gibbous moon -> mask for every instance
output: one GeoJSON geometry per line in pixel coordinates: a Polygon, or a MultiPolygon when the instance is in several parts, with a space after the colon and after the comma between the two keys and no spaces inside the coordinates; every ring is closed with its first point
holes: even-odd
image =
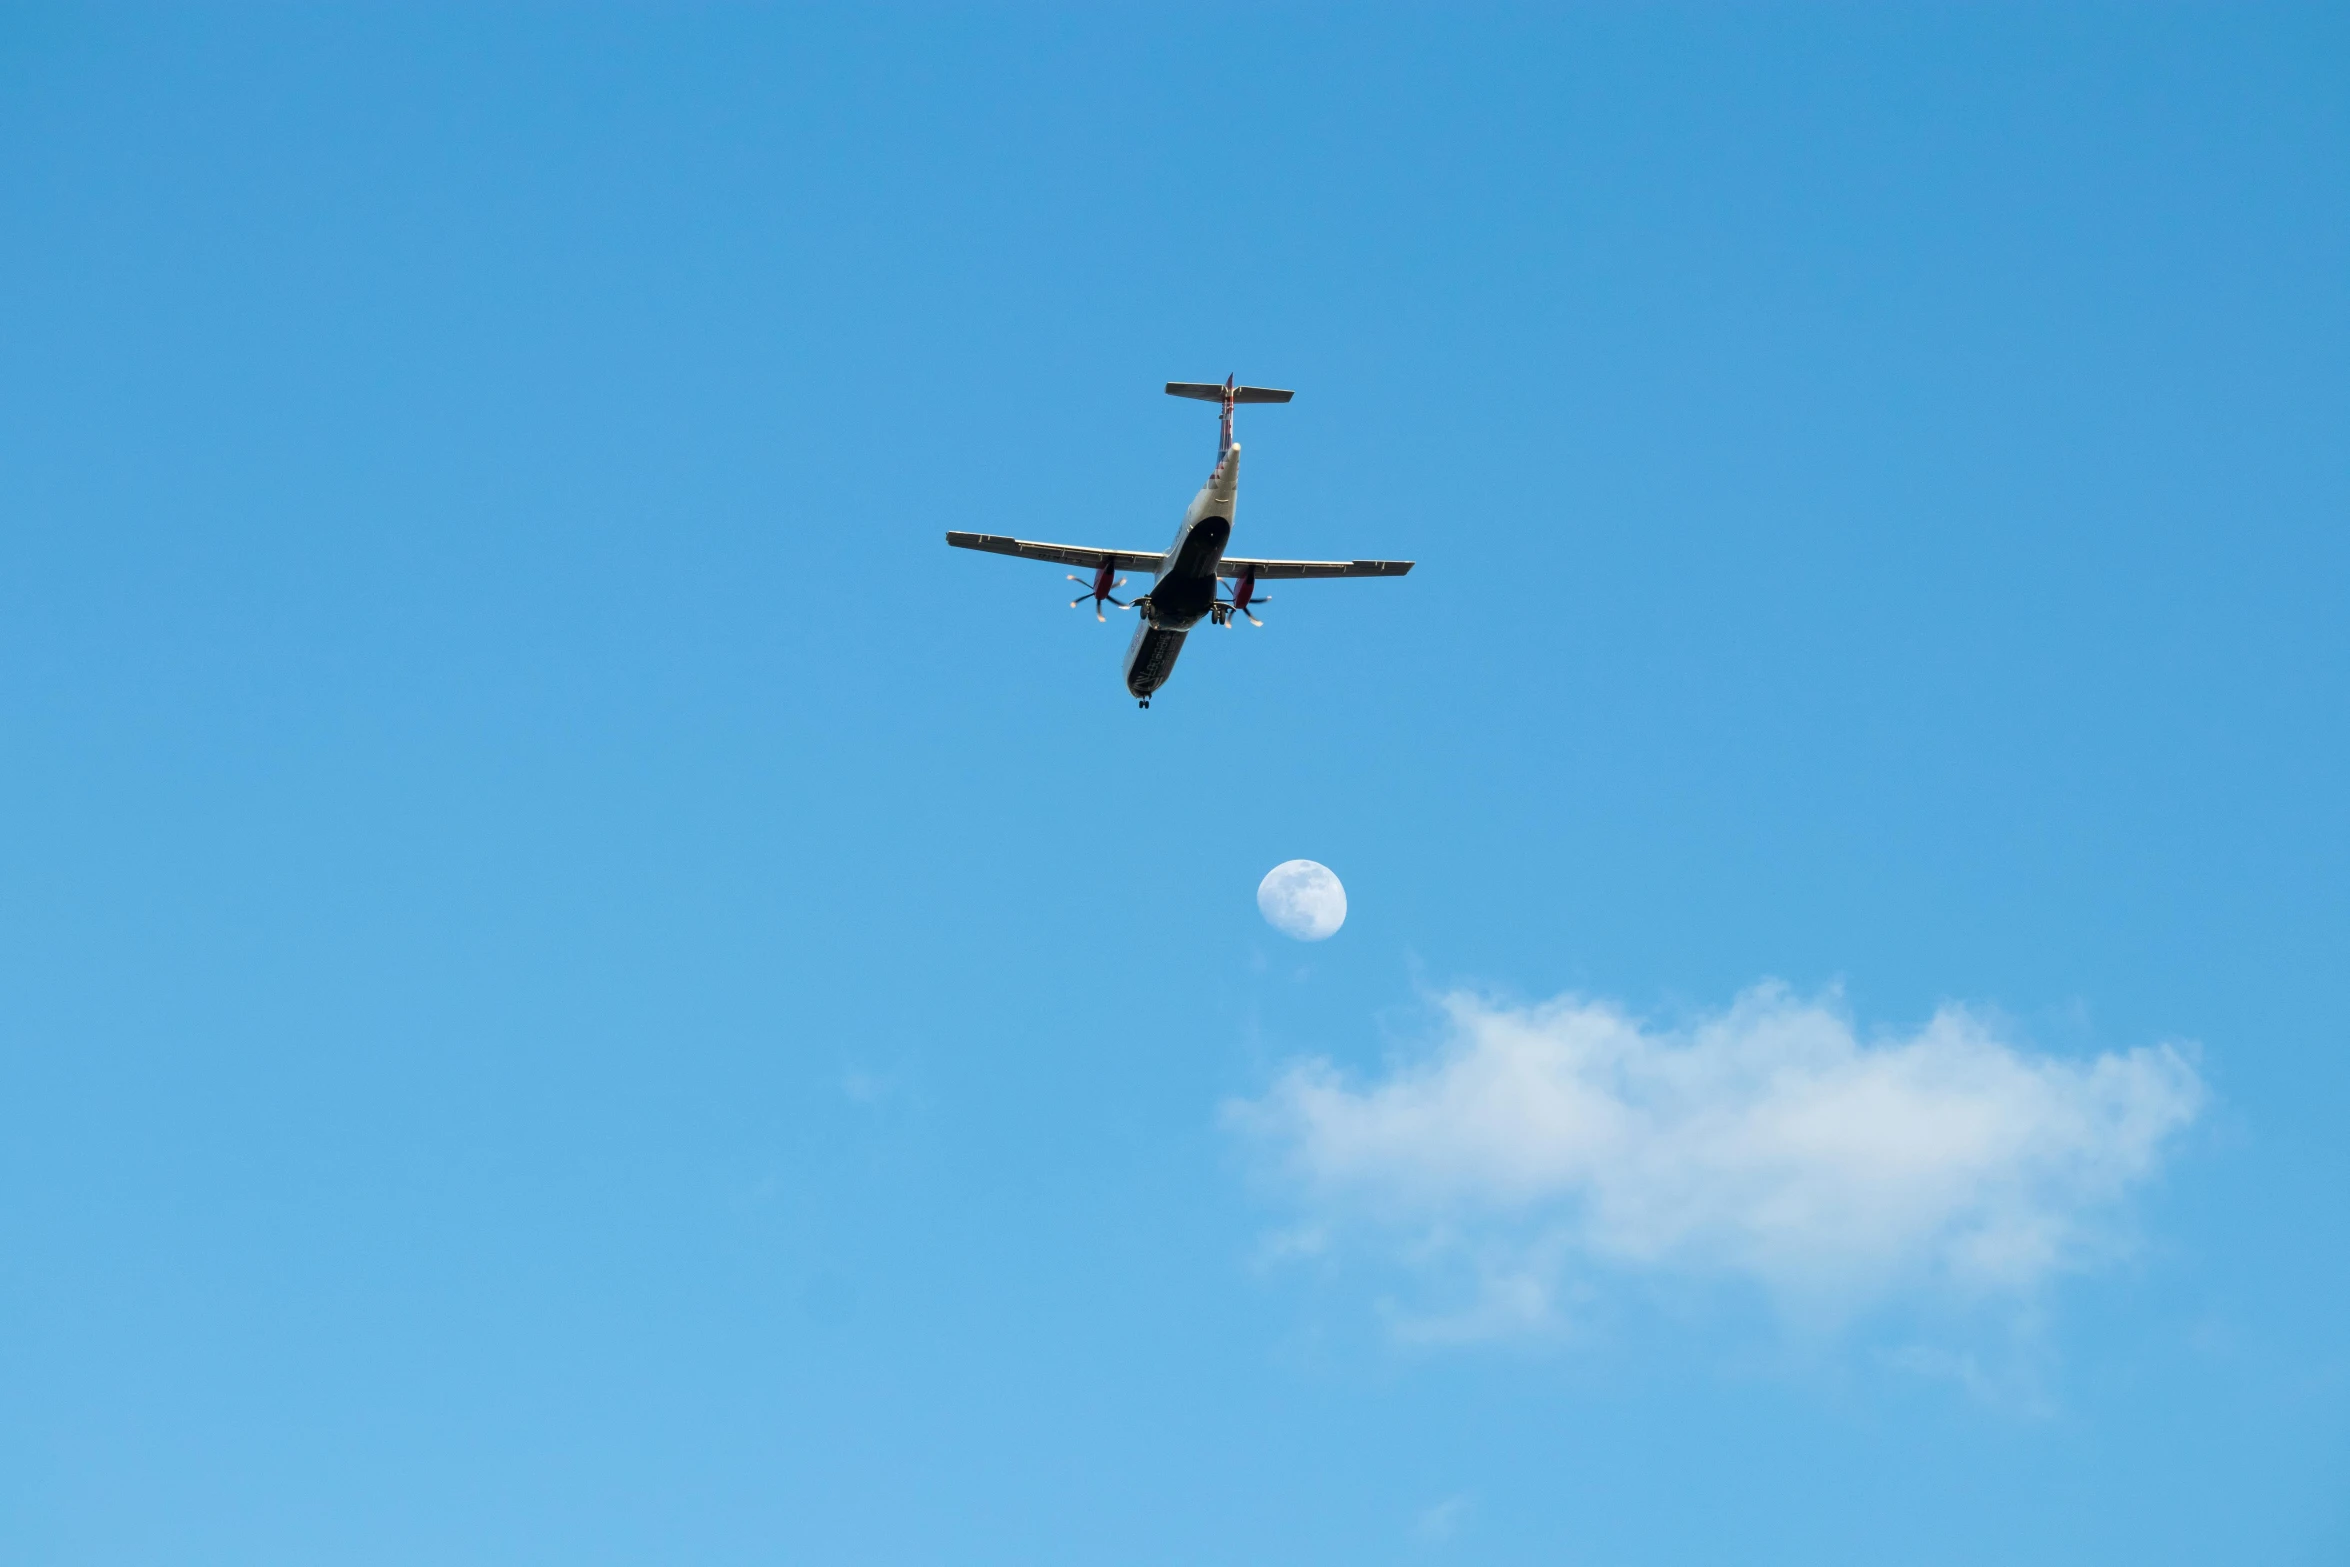
{"type": "Polygon", "coordinates": [[[1263,879],[1257,891],[1257,903],[1266,920],[1279,931],[1300,941],[1320,941],[1333,935],[1343,924],[1347,911],[1346,893],[1338,878],[1328,868],[1312,860],[1294,859],[1275,866],[1263,879]]]}

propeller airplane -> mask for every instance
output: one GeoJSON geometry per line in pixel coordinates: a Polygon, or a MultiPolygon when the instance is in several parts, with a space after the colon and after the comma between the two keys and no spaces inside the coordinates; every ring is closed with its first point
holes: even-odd
{"type": "Polygon", "coordinates": [[[1125,658],[1125,684],[1143,709],[1169,677],[1189,631],[1202,619],[1227,628],[1236,614],[1261,628],[1253,609],[1270,601],[1255,592],[1260,581],[1285,578],[1404,576],[1415,562],[1374,560],[1332,561],[1253,559],[1224,555],[1236,506],[1240,445],[1233,437],[1233,410],[1240,403],[1289,403],[1293,391],[1236,385],[1229,376],[1225,384],[1168,382],[1168,395],[1218,402],[1222,410],[1217,464],[1185,513],[1172,544],[1163,554],[1054,544],[979,533],[948,531],[946,541],[953,546],[1091,569],[1091,577],[1068,576],[1086,590],[1070,602],[1073,609],[1091,601],[1101,622],[1104,604],[1137,612],[1139,624],[1125,658]],[[1148,572],[1152,587],[1129,602],[1113,596],[1126,582],[1120,571],[1148,572]],[[1231,599],[1219,596],[1223,581],[1232,583],[1231,599]]]}

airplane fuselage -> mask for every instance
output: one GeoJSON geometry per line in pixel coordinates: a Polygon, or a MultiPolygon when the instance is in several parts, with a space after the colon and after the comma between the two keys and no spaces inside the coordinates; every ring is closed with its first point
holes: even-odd
{"type": "Polygon", "coordinates": [[[1141,620],[1125,658],[1125,683],[1131,695],[1145,700],[1169,678],[1189,630],[1210,613],[1218,597],[1218,570],[1230,537],[1236,502],[1239,443],[1225,445],[1215,468],[1186,511],[1150,591],[1135,603],[1141,620]]]}

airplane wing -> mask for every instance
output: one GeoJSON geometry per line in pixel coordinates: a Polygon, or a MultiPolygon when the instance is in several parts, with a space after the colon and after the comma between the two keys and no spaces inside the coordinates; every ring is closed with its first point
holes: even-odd
{"type": "Polygon", "coordinates": [[[1225,556],[1218,565],[1218,576],[1230,579],[1239,577],[1244,571],[1252,572],[1259,581],[1290,578],[1370,577],[1400,576],[1409,572],[1416,562],[1409,561],[1359,560],[1347,561],[1257,560],[1225,556]]]}
{"type": "Polygon", "coordinates": [[[1074,566],[1098,568],[1106,564],[1120,570],[1135,570],[1157,573],[1164,556],[1159,552],[1140,552],[1090,548],[1016,539],[1010,537],[949,530],[945,540],[952,546],[1074,566]]]}

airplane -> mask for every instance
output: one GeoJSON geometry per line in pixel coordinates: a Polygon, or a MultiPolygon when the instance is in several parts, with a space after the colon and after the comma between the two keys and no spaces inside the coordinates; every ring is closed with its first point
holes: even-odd
{"type": "Polygon", "coordinates": [[[1221,404],[1220,443],[1215,467],[1185,513],[1171,546],[1162,553],[1070,546],[953,530],[945,538],[952,546],[1092,569],[1091,578],[1068,577],[1086,587],[1070,606],[1092,602],[1101,621],[1103,603],[1138,612],[1139,623],[1123,664],[1126,687],[1144,709],[1169,677],[1189,631],[1203,618],[1227,628],[1236,614],[1261,627],[1252,607],[1269,602],[1255,593],[1258,582],[1271,579],[1402,576],[1415,562],[1375,560],[1331,561],[1252,559],[1224,555],[1235,510],[1240,447],[1233,435],[1234,407],[1246,403],[1288,403],[1294,391],[1237,385],[1230,376],[1224,384],[1167,382],[1166,394],[1221,404]],[[1125,582],[1119,571],[1151,572],[1151,589],[1128,603],[1113,596],[1125,582]],[[1233,598],[1219,597],[1220,579],[1233,582],[1233,598]]]}

